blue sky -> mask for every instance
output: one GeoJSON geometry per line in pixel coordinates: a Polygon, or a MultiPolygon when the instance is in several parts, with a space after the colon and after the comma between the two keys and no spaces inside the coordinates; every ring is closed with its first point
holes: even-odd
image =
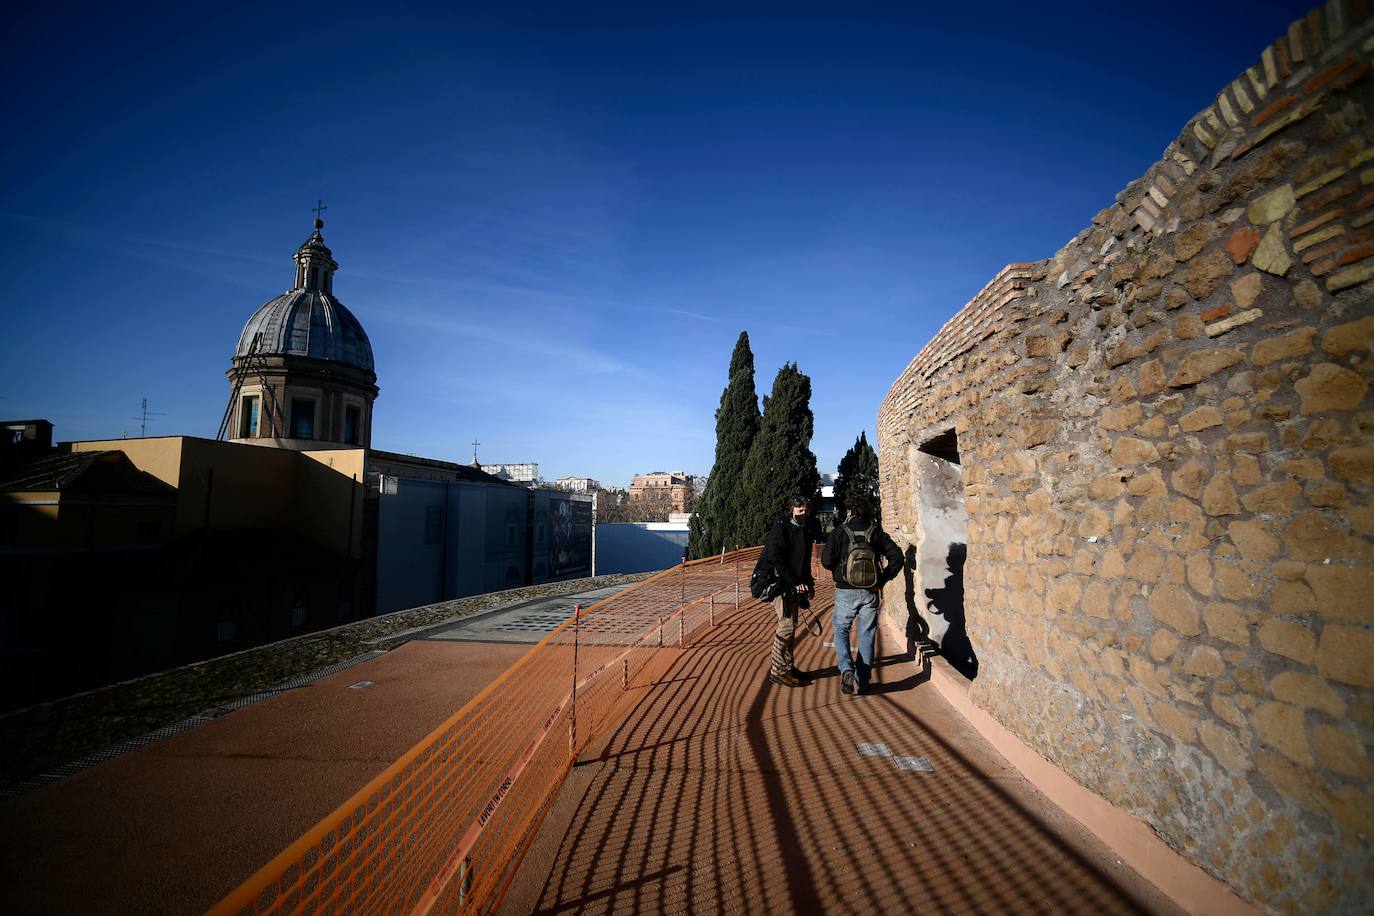
{"type": "Polygon", "coordinates": [[[137,435],[140,398],[158,413],[149,433],[214,436],[229,392],[224,374],[242,325],[257,307],[292,284],[291,255],[308,234],[317,197],[327,202],[325,237],[340,264],[334,290],[370,333],[379,377],[374,446],[466,462],[475,438],[483,461],[538,461],[545,478],[581,474],[624,485],[635,471],[710,469],[716,407],[739,330],[752,338],[761,395],[789,359],[812,377],[818,463],[829,472],[862,429],[872,437],[878,405],[892,381],[937,329],[1006,263],[1050,256],[1157,158],[1183,125],[1309,5],[1253,1],[961,6],[628,4],[324,5],[33,6],[10,16],[0,56],[0,116],[9,133],[0,155],[0,290],[7,330],[0,341],[0,416],[51,418],[59,440],[137,435]]]}

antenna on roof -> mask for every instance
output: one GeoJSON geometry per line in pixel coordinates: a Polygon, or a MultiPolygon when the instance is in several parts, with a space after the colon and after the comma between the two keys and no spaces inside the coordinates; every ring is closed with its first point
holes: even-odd
{"type": "Polygon", "coordinates": [[[141,411],[140,415],[132,418],[140,422],[140,438],[146,437],[146,426],[150,417],[164,416],[167,414],[160,412],[150,412],[148,409],[148,399],[144,396],[141,403],[141,411]]]}

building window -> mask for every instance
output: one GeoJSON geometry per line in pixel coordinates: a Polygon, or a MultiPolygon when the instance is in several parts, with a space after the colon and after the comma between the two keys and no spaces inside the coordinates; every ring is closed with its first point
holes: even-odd
{"type": "Polygon", "coordinates": [[[314,400],[302,398],[293,398],[291,402],[291,437],[298,439],[314,439],[315,413],[316,404],[314,400]]]}
{"type": "Polygon", "coordinates": [[[218,642],[229,642],[237,639],[237,621],[232,619],[218,621],[216,629],[216,637],[218,642]]]}
{"type": "Polygon", "coordinates": [[[156,544],[162,540],[162,522],[155,520],[142,520],[137,522],[135,536],[138,544],[156,544]]]}
{"type": "Polygon", "coordinates": [[[308,614],[309,600],[309,592],[305,589],[299,589],[295,594],[292,610],[291,622],[292,628],[301,628],[305,626],[308,614]]]}
{"type": "Polygon", "coordinates": [[[242,400],[242,406],[240,430],[239,438],[255,438],[259,436],[260,422],[260,411],[261,399],[256,396],[245,396],[242,400]]]}
{"type": "Polygon", "coordinates": [[[340,619],[346,619],[352,616],[353,610],[353,600],[352,589],[349,584],[345,583],[339,585],[338,592],[338,597],[336,607],[337,617],[340,619]]]}
{"type": "Polygon", "coordinates": [[[346,406],[344,417],[343,442],[354,445],[359,444],[360,426],[360,408],[356,406],[346,406]]]}

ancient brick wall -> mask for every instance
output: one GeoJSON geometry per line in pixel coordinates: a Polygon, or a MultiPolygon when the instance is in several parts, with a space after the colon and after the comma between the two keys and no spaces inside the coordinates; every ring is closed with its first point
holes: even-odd
{"type": "MultiPolygon", "coordinates": [[[[1152,826],[1167,842],[1251,900],[1280,911],[1363,911],[1374,896],[1374,766],[1374,395],[1374,120],[1374,26],[1361,1],[1334,0],[1294,24],[1170,143],[1161,159],[1050,260],[1005,268],[923,348],[890,389],[878,416],[884,518],[904,548],[920,547],[920,447],[955,430],[968,526],[963,598],[968,640],[979,661],[971,698],[1076,780],[1152,826]]],[[[884,604],[919,636],[931,612],[923,590],[897,581],[884,604]]]]}

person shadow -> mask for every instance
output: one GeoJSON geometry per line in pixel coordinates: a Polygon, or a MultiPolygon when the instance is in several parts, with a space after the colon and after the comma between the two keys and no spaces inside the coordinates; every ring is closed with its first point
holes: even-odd
{"type": "Polygon", "coordinates": [[[918,610],[915,599],[915,575],[917,552],[914,545],[907,548],[904,571],[908,612],[907,629],[908,655],[914,658],[918,651],[926,656],[937,655],[944,657],[953,668],[970,680],[977,678],[978,660],[967,634],[964,601],[964,568],[967,552],[966,543],[950,543],[946,558],[947,574],[941,587],[924,589],[928,612],[942,616],[948,625],[942,638],[937,642],[930,637],[931,627],[918,610]]]}

